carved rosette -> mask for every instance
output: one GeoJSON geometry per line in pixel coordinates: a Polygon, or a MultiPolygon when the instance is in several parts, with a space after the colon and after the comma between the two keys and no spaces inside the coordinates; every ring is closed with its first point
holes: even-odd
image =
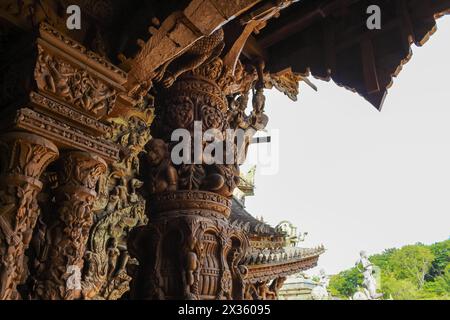
{"type": "Polygon", "coordinates": [[[229,199],[213,193],[204,191],[177,191],[158,194],[150,199],[151,224],[134,229],[130,234],[128,245],[130,253],[139,259],[139,267],[132,286],[131,297],[135,299],[186,299],[190,300],[205,299],[242,299],[240,294],[243,283],[235,267],[248,245],[248,240],[243,231],[227,223],[231,204],[229,199]],[[182,254],[173,254],[175,251],[182,254]]]}
{"type": "Polygon", "coordinates": [[[53,143],[39,136],[22,132],[12,132],[0,136],[0,155],[2,162],[0,180],[0,300],[7,299],[21,299],[16,289],[17,285],[26,281],[27,271],[24,262],[24,252],[28,247],[31,240],[33,229],[39,214],[39,209],[37,201],[37,195],[43,186],[39,178],[50,162],[58,157],[58,149],[53,143]]]}
{"type": "Polygon", "coordinates": [[[51,240],[46,270],[35,291],[37,296],[43,299],[63,299],[68,300],[80,298],[81,294],[81,273],[84,262],[83,258],[90,229],[93,223],[92,208],[97,196],[96,189],[98,179],[105,173],[107,166],[104,160],[98,156],[87,152],[74,151],[64,154],[59,164],[58,179],[59,186],[56,191],[56,197],[57,209],[53,224],[49,226],[48,236],[51,240]]]}

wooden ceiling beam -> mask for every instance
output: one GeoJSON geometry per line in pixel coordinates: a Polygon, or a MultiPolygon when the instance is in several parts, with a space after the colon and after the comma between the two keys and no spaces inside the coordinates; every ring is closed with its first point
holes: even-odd
{"type": "Polygon", "coordinates": [[[247,41],[243,49],[242,53],[247,59],[252,60],[256,58],[261,58],[266,61],[268,60],[268,54],[266,50],[260,45],[254,36],[250,36],[247,41]]]}
{"type": "Polygon", "coordinates": [[[366,90],[369,94],[381,91],[378,79],[376,62],[375,59],[375,55],[373,45],[371,40],[369,37],[365,37],[361,43],[361,52],[363,72],[364,81],[366,90]]]}
{"type": "Polygon", "coordinates": [[[262,48],[267,48],[292,35],[297,33],[307,27],[313,22],[320,18],[324,18],[330,14],[343,6],[348,6],[355,2],[359,0],[334,0],[332,1],[326,1],[319,4],[316,8],[305,14],[296,16],[283,26],[272,32],[262,37],[258,40],[262,48]]]}

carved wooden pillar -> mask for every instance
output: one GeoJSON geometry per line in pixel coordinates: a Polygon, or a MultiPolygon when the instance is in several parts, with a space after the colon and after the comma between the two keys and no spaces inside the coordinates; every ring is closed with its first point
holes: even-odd
{"type": "MultiPolygon", "coordinates": [[[[91,224],[91,208],[96,197],[95,181],[106,169],[105,161],[112,163],[119,160],[119,146],[107,140],[106,136],[111,134],[111,127],[108,120],[118,106],[122,111],[135,102],[127,98],[123,85],[127,79],[126,73],[103,58],[45,23],[41,23],[35,33],[24,41],[19,41],[6,56],[11,57],[2,68],[4,76],[0,78],[0,87],[6,88],[0,98],[0,107],[3,113],[0,122],[1,133],[16,130],[32,132],[53,142],[61,152],[68,151],[60,162],[58,182],[59,186],[55,193],[56,212],[52,210],[54,202],[48,204],[50,219],[45,216],[30,257],[34,262],[28,264],[31,276],[23,293],[32,297],[59,299],[71,299],[78,296],[79,278],[85,246],[91,224]],[[39,261],[34,261],[34,255],[39,256],[39,261]]],[[[17,277],[11,270],[19,272],[5,263],[4,259],[14,260],[11,254],[4,254],[6,247],[0,250],[3,267],[1,292],[13,289],[12,278],[17,277]]],[[[23,228],[12,220],[9,206],[3,206],[0,217],[5,217],[6,222],[1,224],[1,228],[23,228]]],[[[38,183],[38,173],[26,189],[10,190],[19,199],[29,197],[28,193],[19,195],[38,183]]],[[[35,210],[35,201],[19,203],[15,205],[25,206],[30,212],[35,210]]],[[[16,171],[26,164],[20,158],[20,163],[11,169],[16,171]]],[[[21,150],[24,155],[27,149],[19,144],[14,150],[21,150]]],[[[27,231],[25,242],[28,246],[31,231],[27,231]]],[[[11,198],[6,192],[13,187],[6,187],[3,198],[11,198]]],[[[21,238],[13,237],[7,241],[21,242],[21,238]]],[[[33,164],[25,170],[37,170],[33,164]]],[[[7,165],[14,165],[13,160],[8,160],[7,165]]],[[[31,175],[23,173],[21,179],[31,175]]],[[[32,223],[31,230],[36,219],[33,215],[32,223]]]]}
{"type": "Polygon", "coordinates": [[[49,163],[56,159],[59,153],[57,147],[50,141],[34,134],[19,132],[10,132],[0,136],[0,156],[2,160],[0,180],[0,300],[9,299],[21,299],[17,290],[17,285],[25,281],[26,273],[24,262],[24,251],[28,248],[39,213],[39,208],[37,202],[37,195],[42,187],[42,182],[38,179],[49,163]]]}
{"type": "MultiPolygon", "coordinates": [[[[231,209],[231,197],[239,175],[239,170],[236,162],[207,164],[201,158],[199,163],[184,162],[176,165],[170,155],[174,145],[171,141],[171,134],[176,129],[183,128],[190,138],[188,154],[194,149],[194,128],[199,127],[204,132],[210,128],[224,134],[217,141],[223,142],[228,124],[226,116],[228,105],[223,93],[215,81],[197,74],[190,74],[179,79],[168,89],[164,90],[159,99],[155,119],[152,126],[153,139],[147,145],[147,159],[149,171],[144,186],[149,192],[148,207],[149,225],[133,230],[130,236],[128,246],[130,253],[139,259],[139,268],[132,285],[131,297],[137,299],[243,299],[242,288],[243,268],[239,268],[239,262],[245,254],[248,243],[248,239],[242,230],[231,225],[228,220],[231,209]]],[[[210,143],[200,138],[201,149],[210,143]]]]}
{"type": "Polygon", "coordinates": [[[68,300],[79,298],[81,294],[81,271],[83,267],[83,257],[90,228],[93,222],[92,207],[97,196],[96,185],[99,178],[106,170],[106,162],[97,155],[86,152],[72,151],[63,155],[59,164],[58,181],[59,185],[56,191],[56,197],[57,209],[54,221],[47,232],[51,241],[50,245],[46,270],[39,281],[36,290],[36,295],[43,299],[64,299],[68,300]]]}

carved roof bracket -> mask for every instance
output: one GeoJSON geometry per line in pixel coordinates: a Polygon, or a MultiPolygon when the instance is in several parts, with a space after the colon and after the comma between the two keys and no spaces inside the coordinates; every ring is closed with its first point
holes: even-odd
{"type": "Polygon", "coordinates": [[[125,63],[130,66],[129,77],[126,86],[130,96],[142,96],[152,85],[152,81],[158,74],[157,69],[176,58],[185,52],[197,41],[211,34],[219,29],[226,23],[247,10],[261,1],[259,0],[241,0],[232,2],[226,2],[214,0],[194,0],[181,12],[175,12],[170,15],[152,35],[148,41],[142,45],[142,49],[132,60],[125,63]]]}

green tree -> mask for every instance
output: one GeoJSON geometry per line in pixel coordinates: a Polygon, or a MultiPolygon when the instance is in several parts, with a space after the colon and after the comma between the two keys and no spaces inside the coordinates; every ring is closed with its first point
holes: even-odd
{"type": "Polygon", "coordinates": [[[392,248],[390,249],[385,249],[381,254],[377,254],[370,256],[369,260],[375,265],[382,269],[383,270],[389,270],[391,256],[399,249],[392,248]]]}
{"type": "Polygon", "coordinates": [[[430,248],[423,245],[407,245],[396,251],[391,255],[389,264],[392,272],[397,279],[411,280],[420,290],[423,286],[425,281],[425,275],[429,272],[432,263],[435,257],[430,248]]]}
{"type": "Polygon", "coordinates": [[[435,277],[431,280],[427,281],[424,285],[423,296],[424,299],[433,298],[437,296],[442,299],[450,299],[450,264],[447,264],[444,270],[442,271],[440,276],[435,277]]]}
{"type": "Polygon", "coordinates": [[[436,277],[442,276],[444,273],[446,268],[450,262],[450,239],[445,241],[436,243],[430,246],[430,248],[433,253],[435,257],[434,261],[433,261],[429,272],[425,277],[428,281],[432,280],[436,277]]]}
{"type": "Polygon", "coordinates": [[[352,296],[357,291],[358,287],[362,285],[363,277],[359,270],[356,268],[351,268],[331,277],[330,280],[329,288],[331,295],[336,297],[347,298],[352,296]]]}
{"type": "Polygon", "coordinates": [[[410,300],[415,299],[419,296],[419,291],[416,285],[410,281],[405,279],[397,279],[391,274],[382,276],[381,290],[384,294],[384,298],[387,299],[391,298],[395,300],[410,300]]]}

